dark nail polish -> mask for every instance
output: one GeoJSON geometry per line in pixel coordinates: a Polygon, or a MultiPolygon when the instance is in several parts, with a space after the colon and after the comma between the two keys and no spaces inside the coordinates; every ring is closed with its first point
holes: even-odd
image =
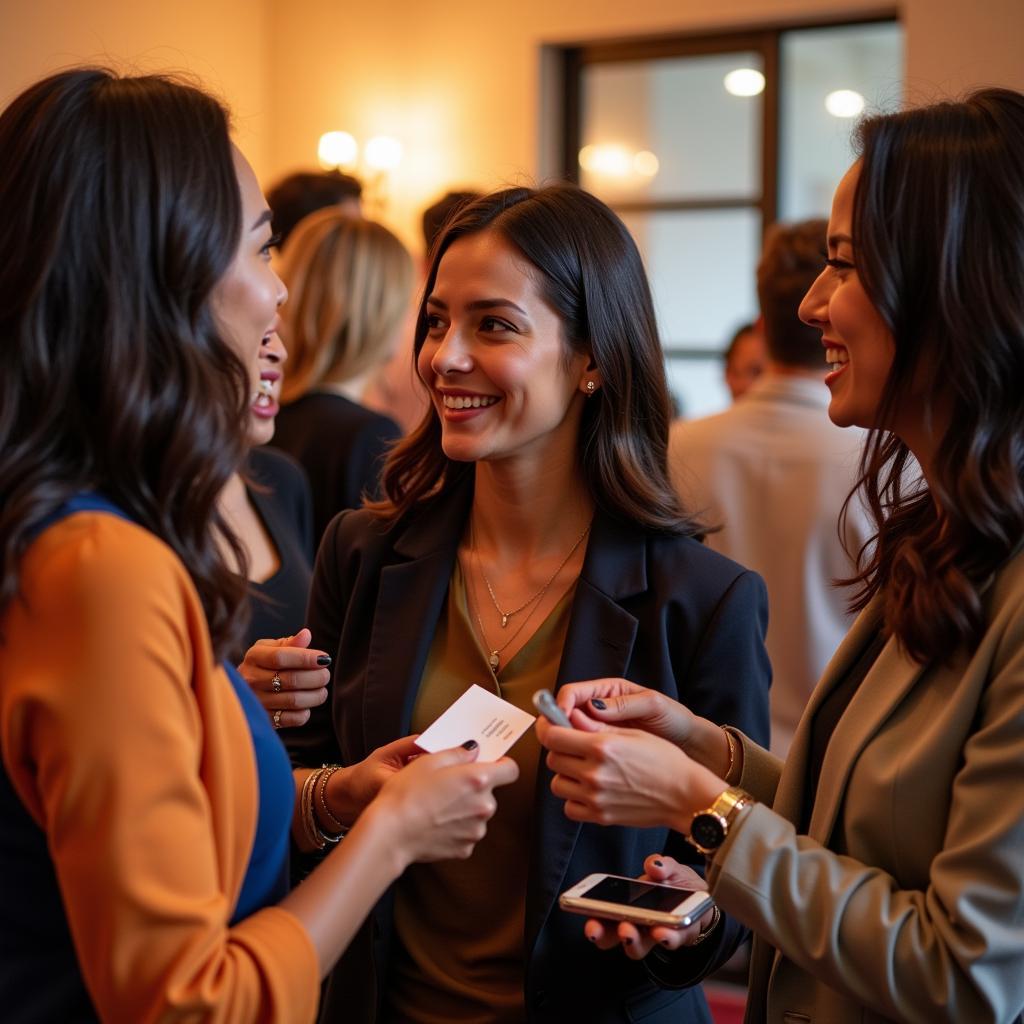
{"type": "Polygon", "coordinates": [[[329,655],[319,655],[316,660],[318,666],[321,666],[325,667],[330,666],[332,660],[329,655]]]}
{"type": "Polygon", "coordinates": [[[654,865],[660,868],[664,866],[663,862],[659,859],[655,859],[653,862],[654,865]]]}
{"type": "Polygon", "coordinates": [[[469,739],[462,744],[463,749],[468,750],[475,750],[478,746],[478,742],[472,739],[469,739]]]}
{"type": "Polygon", "coordinates": [[[595,698],[591,700],[591,704],[598,710],[606,710],[607,706],[605,702],[599,698],[595,698]]]}

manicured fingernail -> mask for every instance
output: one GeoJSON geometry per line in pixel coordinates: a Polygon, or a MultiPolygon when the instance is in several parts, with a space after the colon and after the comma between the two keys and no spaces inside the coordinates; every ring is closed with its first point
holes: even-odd
{"type": "Polygon", "coordinates": [[[652,863],[659,868],[664,866],[662,861],[659,859],[655,859],[652,863]]]}
{"type": "Polygon", "coordinates": [[[595,698],[591,700],[591,704],[598,710],[606,710],[607,706],[605,702],[599,698],[595,698]]]}
{"type": "Polygon", "coordinates": [[[316,660],[318,666],[326,667],[330,665],[332,660],[330,656],[325,654],[326,655],[319,655],[316,660]]]}
{"type": "Polygon", "coordinates": [[[462,748],[466,750],[475,750],[478,746],[477,740],[469,739],[462,744],[462,748]]]}

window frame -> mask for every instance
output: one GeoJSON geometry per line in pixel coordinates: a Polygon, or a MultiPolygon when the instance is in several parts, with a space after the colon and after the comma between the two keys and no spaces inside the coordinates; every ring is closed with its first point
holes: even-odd
{"type": "MultiPolygon", "coordinates": [[[[562,178],[580,184],[579,152],[582,144],[582,82],[585,69],[590,65],[712,55],[742,51],[759,53],[765,78],[760,124],[761,190],[759,199],[727,196],[692,199],[655,199],[608,203],[618,214],[707,211],[759,210],[762,236],[777,218],[779,200],[780,92],[780,56],[782,37],[789,33],[818,29],[900,22],[898,9],[884,8],[872,13],[740,30],[705,33],[680,33],[632,38],[618,38],[579,43],[560,47],[562,92],[562,144],[560,156],[562,178]]],[[[704,360],[721,356],[721,349],[671,344],[664,349],[667,359],[704,360]]]]}

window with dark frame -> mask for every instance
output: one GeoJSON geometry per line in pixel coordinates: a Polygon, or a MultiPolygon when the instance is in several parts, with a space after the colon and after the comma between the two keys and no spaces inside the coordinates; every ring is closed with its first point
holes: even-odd
{"type": "Polygon", "coordinates": [[[737,326],[756,317],[755,269],[764,230],[776,220],[828,215],[831,191],[853,158],[849,140],[858,112],[898,108],[902,81],[902,31],[893,14],[840,24],[806,25],[709,35],[597,42],[564,49],[563,174],[605,200],[623,219],[641,247],[654,293],[670,381],[681,414],[694,417],[719,410],[729,402],[722,378],[722,350],[737,326]]]}

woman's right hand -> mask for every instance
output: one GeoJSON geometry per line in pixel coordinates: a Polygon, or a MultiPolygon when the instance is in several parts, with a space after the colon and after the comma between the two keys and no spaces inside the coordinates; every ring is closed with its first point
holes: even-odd
{"type": "Polygon", "coordinates": [[[494,814],[497,806],[493,791],[497,787],[514,782],[519,774],[518,765],[508,757],[489,763],[476,763],[478,750],[475,745],[471,750],[461,747],[419,756],[391,777],[383,786],[367,812],[387,813],[398,830],[397,840],[406,863],[469,858],[476,843],[486,834],[486,823],[494,814]]]}
{"type": "Polygon", "coordinates": [[[732,763],[732,749],[721,728],[709,720],[696,715],[683,705],[665,694],[620,678],[603,678],[564,685],[558,691],[556,700],[578,730],[592,732],[601,730],[609,726],[640,729],[668,741],[699,763],[724,778],[732,763]]]}
{"type": "Polygon", "coordinates": [[[248,649],[238,671],[256,694],[276,728],[298,727],[305,724],[310,716],[310,708],[318,706],[327,699],[327,685],[330,679],[330,656],[322,651],[308,648],[312,637],[309,628],[303,628],[293,636],[274,639],[261,639],[248,649]]]}
{"type": "Polygon", "coordinates": [[[681,704],[661,692],[649,689],[621,678],[604,678],[564,685],[558,691],[556,700],[576,727],[588,731],[595,731],[594,721],[629,728],[639,728],[665,739],[684,750],[701,720],[681,704]]]}

